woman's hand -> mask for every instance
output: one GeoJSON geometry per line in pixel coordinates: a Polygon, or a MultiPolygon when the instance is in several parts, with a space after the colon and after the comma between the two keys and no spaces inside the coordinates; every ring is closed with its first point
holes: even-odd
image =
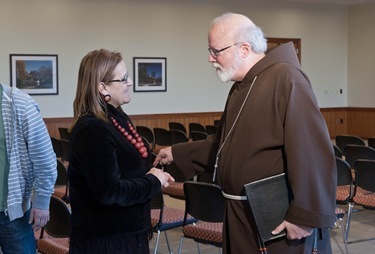
{"type": "Polygon", "coordinates": [[[164,188],[168,187],[170,182],[175,182],[175,179],[168,173],[163,171],[163,170],[153,167],[155,168],[151,168],[149,172],[146,174],[152,174],[156,176],[159,180],[161,182],[161,186],[164,188]]]}

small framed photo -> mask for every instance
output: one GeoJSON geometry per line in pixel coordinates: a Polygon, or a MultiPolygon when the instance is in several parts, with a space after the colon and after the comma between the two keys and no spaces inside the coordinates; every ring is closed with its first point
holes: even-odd
{"type": "Polygon", "coordinates": [[[133,57],[134,83],[134,92],[163,92],[167,91],[166,70],[166,58],[157,58],[137,57],[133,57]]]}
{"type": "Polygon", "coordinates": [[[11,86],[16,87],[25,92],[31,95],[58,95],[58,55],[42,55],[20,54],[10,54],[11,86]]]}

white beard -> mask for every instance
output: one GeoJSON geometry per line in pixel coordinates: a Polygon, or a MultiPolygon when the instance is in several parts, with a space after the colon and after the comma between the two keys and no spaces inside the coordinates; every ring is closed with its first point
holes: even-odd
{"type": "Polygon", "coordinates": [[[211,65],[215,68],[218,78],[223,82],[228,82],[232,80],[233,80],[235,73],[238,70],[241,63],[241,59],[239,55],[237,54],[235,54],[234,63],[226,69],[224,69],[221,65],[216,62],[215,62],[211,65]]]}

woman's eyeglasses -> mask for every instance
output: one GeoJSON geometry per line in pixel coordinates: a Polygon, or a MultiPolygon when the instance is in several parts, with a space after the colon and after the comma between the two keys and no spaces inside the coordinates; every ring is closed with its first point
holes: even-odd
{"type": "Polygon", "coordinates": [[[117,82],[121,82],[125,84],[128,82],[128,74],[126,74],[123,79],[111,80],[107,81],[107,83],[117,82]]]}

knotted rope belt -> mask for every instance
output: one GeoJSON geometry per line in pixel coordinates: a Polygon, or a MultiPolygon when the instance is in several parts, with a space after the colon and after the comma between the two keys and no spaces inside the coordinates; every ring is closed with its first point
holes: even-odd
{"type": "Polygon", "coordinates": [[[241,196],[228,194],[223,191],[222,192],[223,196],[228,199],[232,200],[243,201],[243,200],[247,200],[247,197],[245,196],[241,196]]]}

